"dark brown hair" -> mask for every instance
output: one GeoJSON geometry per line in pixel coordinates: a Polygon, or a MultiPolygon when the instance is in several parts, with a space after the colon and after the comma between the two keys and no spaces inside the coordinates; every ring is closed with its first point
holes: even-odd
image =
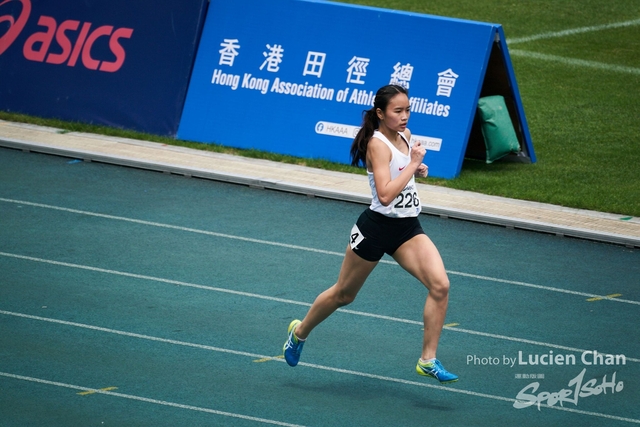
{"type": "Polygon", "coordinates": [[[379,120],[376,111],[378,108],[384,112],[392,98],[400,92],[408,96],[408,92],[404,87],[397,85],[388,85],[380,88],[377,92],[375,97],[374,104],[372,108],[363,112],[363,118],[362,125],[353,142],[350,150],[351,162],[353,166],[361,165],[366,167],[366,154],[368,142],[379,125],[379,120]]]}

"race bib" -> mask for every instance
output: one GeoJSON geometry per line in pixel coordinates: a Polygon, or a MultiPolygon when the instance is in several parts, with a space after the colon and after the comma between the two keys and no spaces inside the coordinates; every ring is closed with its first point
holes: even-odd
{"type": "Polygon", "coordinates": [[[350,238],[350,246],[352,250],[356,248],[357,248],[358,244],[364,240],[364,237],[357,226],[357,225],[354,224],[353,228],[351,229],[350,238]]]}

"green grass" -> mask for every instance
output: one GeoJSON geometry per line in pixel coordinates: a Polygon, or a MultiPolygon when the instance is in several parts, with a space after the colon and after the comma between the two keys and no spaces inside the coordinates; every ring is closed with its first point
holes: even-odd
{"type": "MultiPolygon", "coordinates": [[[[497,162],[490,165],[465,159],[460,176],[453,180],[429,180],[438,185],[519,199],[530,200],[577,208],[640,216],[640,100],[640,75],[608,71],[528,58],[514,55],[512,60],[538,162],[530,165],[497,162]]],[[[455,0],[444,2],[427,2],[416,0],[364,0],[344,2],[382,7],[390,7],[418,12],[501,24],[508,39],[583,27],[595,26],[640,19],[640,2],[633,0],[596,1],[586,0],[575,2],[552,0],[505,1],[501,0],[455,0]]],[[[509,48],[640,69],[640,24],[628,27],[589,32],[516,44],[509,48]]]]}
{"type": "MultiPolygon", "coordinates": [[[[452,180],[427,178],[424,182],[447,187],[584,209],[615,213],[625,216],[640,216],[640,100],[640,74],[598,69],[513,55],[512,60],[538,162],[534,164],[497,162],[489,165],[479,161],[465,160],[459,177],[452,180]]],[[[508,39],[583,27],[587,27],[640,19],[640,0],[584,0],[577,2],[554,0],[507,1],[501,0],[452,0],[445,2],[428,2],[421,0],[344,0],[349,3],[404,10],[502,24],[508,39]]],[[[640,24],[626,27],[589,32],[510,45],[510,49],[520,50],[640,69],[640,24]]],[[[359,173],[363,170],[319,160],[302,159],[250,150],[241,150],[213,145],[194,143],[110,128],[40,119],[0,112],[1,119],[36,123],[70,130],[98,133],[140,139],[328,169],[359,173]]],[[[391,36],[383,30],[370,28],[372,39],[391,36]]],[[[403,37],[412,37],[408,30],[403,37]]]]}

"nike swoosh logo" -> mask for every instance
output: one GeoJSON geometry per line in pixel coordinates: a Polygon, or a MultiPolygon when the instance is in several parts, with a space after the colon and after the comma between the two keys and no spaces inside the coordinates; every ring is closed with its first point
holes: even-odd
{"type": "Polygon", "coordinates": [[[402,166],[404,167],[399,167],[399,171],[401,171],[407,166],[402,166]]]}

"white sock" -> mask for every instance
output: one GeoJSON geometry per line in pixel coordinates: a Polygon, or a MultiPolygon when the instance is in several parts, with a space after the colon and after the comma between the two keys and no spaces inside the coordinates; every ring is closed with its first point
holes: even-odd
{"type": "Polygon", "coordinates": [[[295,333],[295,329],[294,328],[293,334],[296,339],[300,342],[305,342],[306,340],[307,339],[302,339],[298,337],[295,333]]]}

